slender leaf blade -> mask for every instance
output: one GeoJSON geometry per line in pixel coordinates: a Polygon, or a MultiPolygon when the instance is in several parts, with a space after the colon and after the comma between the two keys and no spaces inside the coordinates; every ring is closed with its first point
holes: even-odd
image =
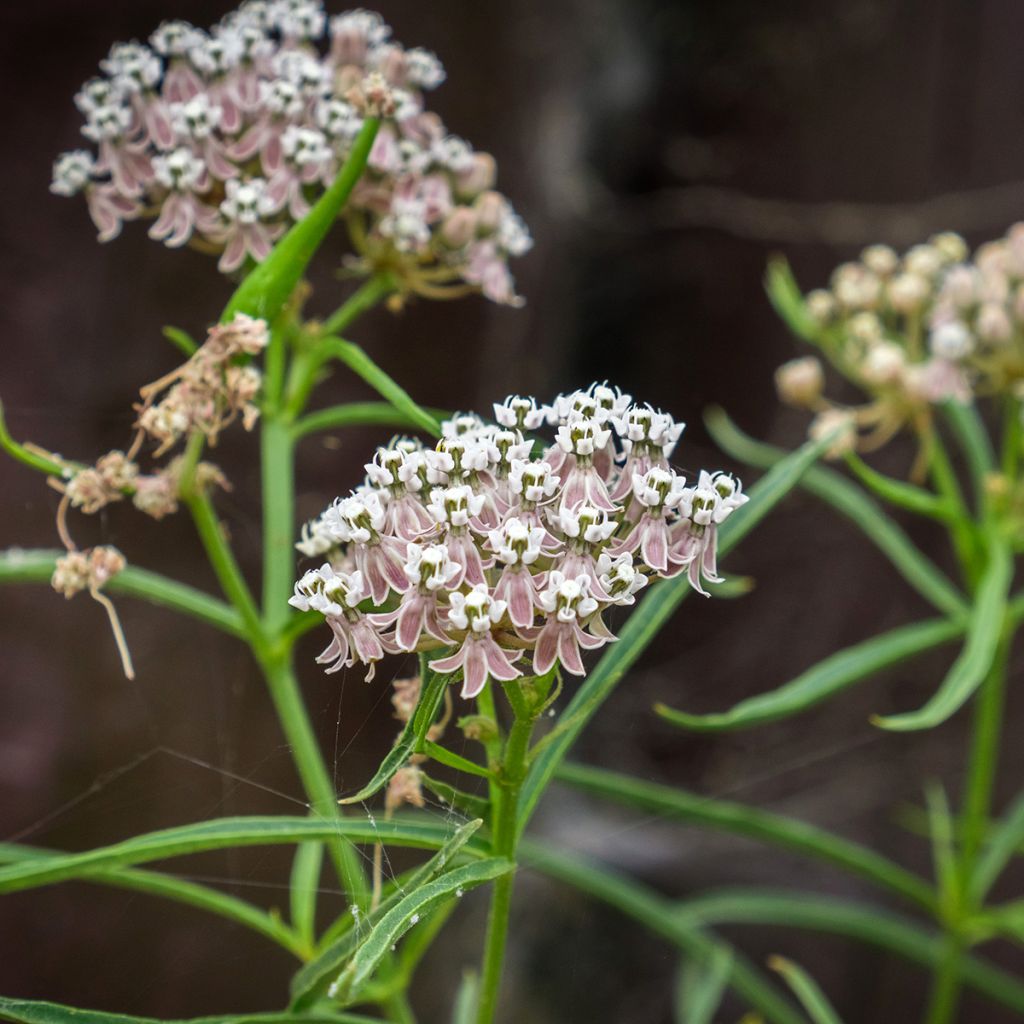
{"type": "Polygon", "coordinates": [[[780,956],[774,956],[769,959],[769,966],[784,978],[808,1014],[814,1024],[842,1024],[841,1019],[816,981],[800,965],[780,956]]]}
{"type": "Polygon", "coordinates": [[[996,825],[979,857],[969,884],[971,894],[974,902],[980,905],[1006,865],[1024,842],[1024,791],[1015,800],[1005,815],[996,825]]]}
{"type": "Polygon", "coordinates": [[[420,917],[450,896],[477,886],[514,870],[515,864],[504,858],[495,857],[484,859],[453,870],[412,890],[379,920],[366,940],[359,947],[349,963],[328,989],[328,996],[341,1002],[354,1001],[362,987],[369,979],[376,968],[401,937],[419,921],[420,917]]]}
{"type": "Polygon", "coordinates": [[[765,279],[765,289],[771,303],[780,317],[795,335],[808,341],[815,342],[819,334],[819,327],[807,310],[803,296],[787,260],[780,256],[775,256],[768,261],[765,279]]]}
{"type": "Polygon", "coordinates": [[[933,697],[918,711],[892,716],[874,717],[873,722],[883,728],[894,731],[909,731],[933,728],[941,724],[959,710],[981,684],[996,658],[1006,616],[1010,587],[1013,575],[1013,560],[1007,547],[1000,539],[990,544],[990,561],[979,583],[975,602],[970,614],[964,647],[933,697]]]}
{"type": "MultiPolygon", "coordinates": [[[[544,746],[531,763],[519,800],[518,818],[520,832],[524,828],[557,767],[582,730],[689,593],[691,589],[683,576],[655,582],[620,632],[618,642],[611,646],[586,678],[569,703],[558,725],[559,735],[544,746]]],[[[726,555],[787,495],[828,444],[828,438],[806,445],[780,461],[751,488],[749,501],[725,521],[719,531],[719,553],[726,555]]]]}
{"type": "Polygon", "coordinates": [[[944,619],[934,619],[897,628],[830,655],[782,687],[744,700],[726,712],[702,715],[691,714],[673,709],[663,704],[656,705],[655,710],[666,721],[681,728],[699,732],[716,732],[746,729],[800,713],[843,691],[848,687],[881,671],[962,636],[965,629],[964,624],[944,619]]]}
{"type": "MultiPolygon", "coordinates": [[[[805,490],[827,503],[861,530],[883,552],[909,585],[941,612],[954,618],[966,618],[968,608],[965,598],[941,571],[925,557],[881,507],[858,487],[835,472],[820,465],[809,468],[802,476],[801,485],[805,490]]],[[[711,409],[705,417],[707,428],[718,445],[735,459],[754,467],[769,468],[788,455],[782,449],[756,441],[744,434],[721,409],[711,409]]]]}
{"type": "Polygon", "coordinates": [[[231,297],[221,317],[222,322],[230,321],[238,312],[270,321],[275,320],[301,279],[307,266],[337,218],[362,174],[380,124],[379,119],[366,118],[337,176],[305,217],[291,228],[274,246],[268,256],[249,273],[231,297]]]}
{"type": "Polygon", "coordinates": [[[931,887],[925,881],[872,850],[837,836],[810,824],[746,805],[696,795],[671,787],[647,782],[618,773],[567,762],[560,767],[556,778],[586,792],[684,823],[706,826],[782,847],[837,866],[898,894],[930,911],[935,906],[931,887]]]}
{"type": "Polygon", "coordinates": [[[381,842],[426,849],[440,849],[451,837],[450,830],[433,822],[410,820],[375,822],[354,819],[320,820],[301,817],[280,816],[223,818],[149,833],[82,853],[58,855],[0,868],[0,893],[12,892],[87,876],[94,871],[145,863],[201,851],[239,846],[292,844],[305,841],[345,839],[357,843],[381,842]]]}
{"type": "Polygon", "coordinates": [[[340,799],[339,804],[346,805],[362,802],[383,788],[400,768],[404,766],[412,755],[420,751],[425,742],[426,735],[435,718],[444,696],[445,689],[450,680],[450,676],[428,671],[428,677],[422,689],[416,708],[403,729],[395,745],[384,759],[372,778],[354,795],[340,799]]]}
{"type": "MultiPolygon", "coordinates": [[[[299,1009],[307,1007],[311,1001],[325,992],[330,982],[357,948],[359,940],[353,930],[348,930],[322,950],[316,958],[297,972],[291,981],[292,1007],[299,1009]]],[[[406,893],[418,889],[443,873],[483,824],[482,820],[477,819],[464,824],[453,833],[437,854],[406,877],[396,889],[366,920],[366,926],[372,928],[403,899],[406,893]]]]}
{"type": "Polygon", "coordinates": [[[479,996],[479,979],[475,972],[467,972],[464,976],[457,993],[452,1018],[452,1024],[475,1024],[478,1010],[479,996]]]}
{"type": "Polygon", "coordinates": [[[733,960],[732,952],[724,947],[715,950],[706,962],[690,959],[685,960],[677,979],[675,1018],[677,1024],[714,1024],[714,1018],[727,987],[733,960]]]}

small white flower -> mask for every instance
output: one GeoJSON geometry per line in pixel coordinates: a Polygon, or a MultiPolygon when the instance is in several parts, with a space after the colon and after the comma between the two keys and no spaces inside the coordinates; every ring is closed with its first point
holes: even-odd
{"type": "Polygon", "coordinates": [[[685,487],[685,478],[677,475],[674,471],[654,467],[642,474],[634,473],[632,479],[633,494],[637,501],[646,507],[654,509],[672,508],[679,504],[685,487]]]}
{"type": "Polygon", "coordinates": [[[222,107],[213,104],[207,93],[200,93],[185,103],[172,103],[169,107],[172,126],[179,137],[194,140],[201,140],[210,137],[222,120],[222,107]]]}
{"type": "Polygon", "coordinates": [[[91,153],[85,150],[74,150],[60,155],[53,165],[52,183],[49,190],[55,194],[63,196],[72,196],[83,190],[91,180],[95,165],[95,161],[91,153]]]}
{"type": "Polygon", "coordinates": [[[257,223],[274,212],[274,203],[266,193],[267,183],[263,178],[254,178],[247,181],[231,179],[225,183],[226,198],[220,205],[221,212],[228,221],[244,225],[257,223]]]}
{"type": "Polygon", "coordinates": [[[444,81],[446,76],[443,66],[435,54],[422,48],[413,48],[405,51],[405,77],[409,84],[415,87],[428,90],[434,89],[444,81]]]}
{"type": "Polygon", "coordinates": [[[459,528],[467,526],[471,517],[478,516],[484,507],[485,498],[483,494],[476,495],[468,485],[457,485],[446,488],[438,488],[432,491],[427,511],[437,523],[459,528]]]}
{"type": "Polygon", "coordinates": [[[404,570],[411,583],[431,591],[442,589],[459,573],[459,566],[451,559],[445,546],[436,544],[424,545],[409,543],[407,550],[407,560],[404,565],[404,570]]]}
{"type": "Polygon", "coordinates": [[[609,518],[606,512],[588,504],[581,504],[572,509],[563,506],[558,513],[558,524],[567,537],[592,545],[599,545],[610,539],[617,529],[617,521],[609,518]]]}
{"type": "Polygon", "coordinates": [[[491,548],[495,553],[499,561],[509,566],[533,564],[539,558],[546,532],[541,528],[528,526],[515,516],[509,518],[497,529],[489,531],[488,536],[491,548]]]}
{"type": "Polygon", "coordinates": [[[290,124],[281,135],[281,146],[286,156],[298,167],[321,166],[331,159],[332,154],[323,133],[315,129],[290,124]]]}
{"type": "Polygon", "coordinates": [[[81,130],[83,135],[95,142],[120,139],[129,129],[131,122],[131,112],[129,108],[119,105],[104,105],[96,108],[88,113],[88,120],[81,130]]]}
{"type": "Polygon", "coordinates": [[[546,502],[554,496],[560,486],[558,478],[550,464],[545,461],[531,462],[524,459],[513,459],[509,476],[509,485],[514,493],[520,494],[527,501],[533,503],[546,502]]]}
{"type": "Polygon", "coordinates": [[[352,105],[340,99],[334,98],[324,98],[317,103],[315,113],[316,121],[321,130],[329,137],[336,140],[350,140],[357,135],[363,124],[363,120],[352,105]]]}
{"type": "Polygon", "coordinates": [[[606,594],[610,596],[613,602],[618,605],[632,605],[635,601],[635,594],[648,583],[646,576],[635,568],[632,554],[627,552],[613,559],[605,552],[598,557],[597,570],[599,581],[606,594]]]}
{"type": "Polygon", "coordinates": [[[974,348],[974,340],[967,326],[959,320],[950,320],[934,326],[929,337],[929,346],[932,352],[936,357],[953,362],[961,360],[970,355],[974,348]]]}
{"type": "Polygon", "coordinates": [[[185,147],[181,147],[166,155],[153,156],[152,163],[155,179],[166,188],[174,191],[187,192],[193,191],[203,175],[205,168],[204,162],[185,147]]]}
{"type": "Polygon", "coordinates": [[[186,21],[180,20],[169,20],[162,23],[150,36],[150,42],[153,48],[157,53],[167,57],[178,57],[186,55],[191,48],[200,44],[204,37],[202,31],[196,28],[186,21]]]}
{"type": "Polygon", "coordinates": [[[150,48],[136,42],[114,44],[107,58],[100,62],[100,67],[127,92],[136,92],[154,89],[162,77],[162,64],[159,58],[150,48]]]}
{"type": "Polygon", "coordinates": [[[580,418],[561,425],[556,433],[556,442],[564,452],[578,456],[589,457],[606,447],[610,439],[611,431],[602,427],[599,421],[593,418],[580,418]]]}
{"type": "Polygon", "coordinates": [[[598,602],[590,594],[590,579],[584,573],[570,579],[558,570],[552,570],[549,575],[547,588],[538,596],[539,605],[549,614],[554,613],[558,621],[567,623],[586,618],[598,609],[598,602]]]}
{"type": "Polygon", "coordinates": [[[491,598],[487,584],[476,584],[468,594],[457,592],[451,593],[448,616],[450,623],[460,630],[468,630],[477,634],[487,634],[503,617],[507,608],[507,602],[491,598]]]}

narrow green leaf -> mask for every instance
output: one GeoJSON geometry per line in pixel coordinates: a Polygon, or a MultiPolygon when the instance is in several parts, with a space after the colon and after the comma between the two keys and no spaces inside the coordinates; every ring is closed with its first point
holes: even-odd
{"type": "Polygon", "coordinates": [[[948,502],[928,490],[887,476],[878,472],[865,462],[854,452],[848,452],[845,456],[845,461],[848,467],[866,488],[872,491],[881,499],[896,507],[943,522],[949,522],[955,516],[948,502]]]}
{"type": "MultiPolygon", "coordinates": [[[[93,871],[77,880],[90,884],[95,884],[153,895],[204,910],[248,928],[285,948],[297,956],[301,956],[301,945],[290,928],[275,917],[241,899],[189,880],[153,871],[124,868],[93,871]]],[[[62,853],[21,844],[0,843],[0,864],[7,864],[31,862],[41,863],[52,857],[61,857],[62,853]]]]}
{"type": "Polygon", "coordinates": [[[324,849],[322,842],[306,842],[298,845],[294,856],[289,886],[290,898],[291,924],[306,947],[311,950],[316,946],[316,916],[324,849]]]}
{"type": "Polygon", "coordinates": [[[954,845],[952,817],[945,792],[938,784],[929,784],[925,791],[929,832],[932,848],[934,875],[940,896],[940,905],[950,906],[957,896],[959,888],[957,861],[954,845]]]}
{"type": "Polygon", "coordinates": [[[292,1009],[304,1009],[324,993],[330,982],[353,954],[366,930],[374,928],[405,896],[440,876],[466,846],[484,822],[478,819],[464,824],[453,833],[439,851],[424,864],[407,875],[386,900],[363,921],[348,928],[321,951],[316,958],[296,973],[291,982],[292,1009]]]}
{"type": "Polygon", "coordinates": [[[79,1009],[47,1002],[0,997],[0,1019],[23,1024],[384,1024],[378,1019],[359,1014],[334,1012],[320,1012],[296,1015],[285,1013],[232,1014],[172,1021],[162,1021],[152,1018],[79,1009]]]}
{"type": "Polygon", "coordinates": [[[731,951],[724,947],[714,951],[705,963],[691,958],[684,961],[677,980],[675,1005],[675,1024],[714,1024],[714,1019],[728,984],[733,958],[731,951]]]}
{"type": "Polygon", "coordinates": [[[375,363],[362,348],[353,343],[337,337],[327,337],[321,342],[324,352],[344,363],[392,405],[400,413],[420,429],[436,438],[441,436],[440,424],[436,418],[415,402],[410,395],[375,363]]]}
{"type": "Polygon", "coordinates": [[[931,888],[925,881],[872,850],[836,836],[807,823],[744,805],[692,794],[675,788],[642,781],[622,774],[567,762],[557,771],[558,780],[590,793],[683,823],[703,825],[782,847],[830,863],[892,891],[928,910],[935,906],[931,888]]]}
{"type": "Polygon", "coordinates": [[[515,865],[504,858],[496,857],[481,860],[449,872],[432,881],[419,886],[398,902],[374,927],[365,942],[360,945],[351,960],[328,989],[328,997],[343,1003],[355,1001],[363,986],[383,959],[402,936],[419,922],[421,917],[439,903],[453,895],[492,880],[514,869],[515,865]]]}
{"type": "Polygon", "coordinates": [[[71,464],[64,464],[57,462],[29,449],[15,441],[9,432],[6,421],[2,402],[0,402],[0,447],[16,460],[29,467],[45,474],[57,477],[59,479],[64,478],[66,467],[71,464]]]}
{"type": "Polygon", "coordinates": [[[494,775],[484,767],[430,740],[426,740],[423,745],[423,753],[439,763],[463,773],[486,779],[493,779],[494,775]]]}
{"type": "Polygon", "coordinates": [[[246,276],[229,301],[221,317],[222,322],[229,321],[239,312],[271,321],[276,318],[301,279],[311,259],[334,223],[363,172],[380,123],[378,119],[368,117],[353,142],[352,147],[336,178],[304,218],[293,226],[275,245],[269,255],[246,276]]]}
{"type": "Polygon", "coordinates": [[[944,619],[935,619],[898,628],[832,654],[781,688],[743,700],[725,713],[701,715],[688,714],[660,704],[655,707],[656,713],[672,724],[692,731],[711,732],[745,729],[799,713],[884,669],[963,636],[965,625],[944,619]]]}
{"type": "Polygon", "coordinates": [[[842,1024],[840,1017],[831,1005],[818,984],[804,969],[795,963],[780,956],[774,956],[769,959],[769,966],[784,978],[808,1014],[814,1024],[842,1024]]]}
{"type": "Polygon", "coordinates": [[[774,256],[768,262],[765,279],[765,288],[770,301],[778,314],[794,334],[806,340],[813,342],[817,340],[819,329],[817,324],[807,311],[803,296],[787,260],[781,256],[774,256]]]}
{"type": "Polygon", "coordinates": [[[452,1024],[475,1024],[478,1010],[479,990],[479,979],[475,972],[470,971],[464,975],[457,994],[452,1017],[452,1024]]]}
{"type": "Polygon", "coordinates": [[[451,676],[429,672],[421,691],[420,698],[414,713],[406,724],[395,745],[382,762],[372,779],[354,795],[339,800],[340,804],[347,805],[364,801],[384,787],[399,769],[405,765],[413,754],[419,752],[424,744],[427,731],[433,723],[444,696],[445,689],[450,680],[451,676]]]}
{"type": "Polygon", "coordinates": [[[971,921],[975,924],[980,924],[982,929],[981,938],[989,938],[993,933],[1006,937],[1019,944],[1024,945],[1024,900],[1019,900],[986,909],[985,913],[971,921]]]}
{"type": "MultiPolygon", "coordinates": [[[[945,955],[942,937],[880,907],[815,895],[800,891],[753,889],[729,889],[705,894],[677,905],[677,917],[690,928],[737,924],[766,926],[774,930],[791,927],[846,937],[887,950],[930,969],[945,955]]],[[[961,976],[964,983],[999,1003],[1019,1012],[1024,1011],[1024,981],[976,956],[964,955],[961,976]]]]}
{"type": "Polygon", "coordinates": [[[990,559],[979,583],[975,602],[970,613],[964,647],[935,694],[924,707],[917,711],[899,715],[873,718],[875,724],[892,731],[906,731],[933,728],[947,720],[965,703],[980,685],[995,659],[1006,616],[1009,593],[1013,575],[1013,559],[1005,543],[999,539],[993,539],[989,545],[990,559]]]}
{"type": "Polygon", "coordinates": [[[716,957],[728,956],[730,960],[729,985],[734,991],[773,1024],[806,1024],[801,1014],[776,989],[755,966],[725,943],[700,928],[689,925],[660,896],[626,877],[589,861],[575,852],[563,852],[524,838],[520,847],[525,863],[549,876],[572,886],[609,904],[669,941],[688,957],[706,964],[716,957]]]}
{"type": "MultiPolygon", "coordinates": [[[[567,706],[556,728],[558,736],[544,738],[545,745],[533,759],[520,795],[518,813],[519,831],[523,830],[556,769],[582,730],[689,593],[690,588],[684,577],[654,582],[620,632],[618,642],[611,646],[588,675],[567,706]]],[[[806,445],[781,461],[749,490],[749,502],[729,517],[719,530],[719,554],[726,555],[789,493],[820,453],[826,440],[806,445]]]]}
{"type": "Polygon", "coordinates": [[[436,823],[414,820],[396,820],[381,822],[350,819],[326,820],[282,816],[278,817],[243,817],[216,819],[150,833],[83,853],[55,855],[42,861],[0,867],[0,893],[12,892],[87,876],[95,870],[145,863],[200,851],[238,846],[291,844],[304,841],[345,839],[357,843],[381,842],[424,849],[439,849],[452,837],[450,831],[436,823]]]}
{"type": "Polygon", "coordinates": [[[162,327],[162,335],[175,346],[186,358],[190,358],[197,351],[199,346],[187,332],[179,328],[169,325],[162,327]]]}
{"type": "Polygon", "coordinates": [[[975,905],[981,905],[990,889],[1012,857],[1024,842],[1024,791],[1017,797],[1004,816],[994,827],[978,860],[969,883],[970,896],[975,905]]]}
{"type": "MultiPolygon", "coordinates": [[[[907,582],[940,611],[954,618],[965,618],[967,613],[967,602],[945,575],[918,550],[896,523],[889,518],[878,504],[853,483],[823,466],[812,466],[802,477],[801,486],[834,508],[855,525],[885,554],[907,582]]],[[[737,428],[722,409],[712,409],[705,417],[707,428],[718,445],[737,460],[759,468],[769,468],[788,455],[783,450],[751,439],[737,428]]]]}
{"type": "MultiPolygon", "coordinates": [[[[202,592],[190,586],[138,567],[129,565],[105,584],[105,592],[130,596],[194,617],[234,636],[242,637],[246,635],[240,614],[225,602],[202,592]]],[[[65,553],[57,550],[12,548],[0,552],[0,585],[7,583],[48,583],[54,570],[56,559],[65,553]]]]}
{"type": "MultiPolygon", "coordinates": [[[[292,429],[292,437],[297,441],[314,433],[356,426],[382,426],[395,429],[419,428],[419,421],[408,413],[399,411],[389,402],[362,402],[331,406],[308,414],[297,421],[292,429]]],[[[446,410],[427,408],[426,412],[437,421],[449,418],[451,414],[446,410]]]]}
{"type": "Polygon", "coordinates": [[[442,801],[466,815],[487,819],[490,814],[490,800],[486,797],[482,797],[467,793],[446,782],[436,779],[423,772],[421,779],[424,785],[442,801]]]}

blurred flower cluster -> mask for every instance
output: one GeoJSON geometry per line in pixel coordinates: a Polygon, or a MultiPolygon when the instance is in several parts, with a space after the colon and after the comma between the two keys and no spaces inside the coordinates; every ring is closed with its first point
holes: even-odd
{"type": "Polygon", "coordinates": [[[206,33],[183,21],[164,22],[145,43],[116,43],[100,66],[102,74],[86,82],[74,99],[85,120],[81,133],[97,147],[66,152],[55,161],[52,191],[65,196],[83,194],[102,241],[117,237],[125,220],[152,219],[149,235],[171,246],[192,245],[220,255],[219,268],[226,273],[266,258],[275,240],[303,216],[334,178],[368,116],[383,119],[364,174],[345,213],[360,272],[389,272],[403,290],[438,298],[477,290],[498,303],[517,302],[507,258],[525,253],[532,243],[528,230],[501,193],[494,191],[495,160],[449,132],[436,114],[425,109],[425,93],[444,81],[444,69],[432,52],[395,43],[379,14],[357,9],[328,19],[319,0],[248,0],[206,33]]]}
{"type": "Polygon", "coordinates": [[[900,255],[886,245],[873,245],[864,250],[858,262],[844,263],[833,272],[830,288],[811,291],[804,299],[808,335],[830,363],[869,396],[869,402],[852,408],[824,398],[824,369],[817,357],[805,357],[782,365],[775,376],[781,400],[818,413],[810,432],[816,437],[840,429],[834,455],[855,447],[866,451],[881,445],[906,424],[921,428],[933,404],[950,400],[966,403],[977,397],[1005,394],[1019,397],[1024,376],[1024,224],[1016,224],[1001,239],[984,244],[970,258],[964,240],[953,233],[940,234],[900,255]]]}
{"type": "Polygon", "coordinates": [[[304,529],[298,547],[304,555],[325,561],[296,582],[292,605],[324,614],[334,639],[318,660],[332,671],[363,662],[372,678],[376,662],[388,653],[450,649],[429,663],[436,672],[462,672],[464,697],[475,697],[489,681],[548,674],[558,662],[569,674],[584,675],[583,653],[615,639],[603,617],[611,607],[632,605],[649,576],[670,577],[686,571],[693,587],[704,594],[702,580],[716,582],[716,528],[747,499],[729,474],[701,472],[692,486],[668,464],[684,425],[606,385],[594,385],[541,406],[532,398],[511,397],[494,406],[494,424],[468,413],[445,422],[436,449],[402,438],[375,452],[362,487],[337,500],[304,529]],[[547,426],[554,429],[556,441],[546,448],[532,433],[547,426]]]}

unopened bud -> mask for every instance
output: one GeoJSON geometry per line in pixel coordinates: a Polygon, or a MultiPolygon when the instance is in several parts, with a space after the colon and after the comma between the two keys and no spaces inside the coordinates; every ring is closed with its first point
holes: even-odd
{"type": "Polygon", "coordinates": [[[483,234],[490,234],[498,230],[507,212],[507,201],[500,193],[493,191],[486,191],[479,196],[474,204],[477,216],[478,229],[483,234]]]}
{"type": "Polygon", "coordinates": [[[887,295],[890,305],[898,312],[905,314],[913,313],[920,309],[929,294],[930,288],[929,282],[919,274],[913,273],[903,273],[896,276],[888,285],[887,295]]]}
{"type": "Polygon", "coordinates": [[[827,323],[835,313],[836,304],[833,295],[824,289],[817,289],[807,294],[805,302],[807,311],[813,320],[820,325],[827,323]]]}
{"type": "Polygon", "coordinates": [[[932,237],[929,244],[938,252],[946,263],[959,263],[967,257],[968,249],[965,241],[961,236],[953,232],[943,232],[932,237]]]}
{"type": "Polygon", "coordinates": [[[853,414],[846,410],[838,409],[828,409],[818,414],[812,422],[809,429],[809,437],[817,442],[834,434],[831,444],[825,452],[826,459],[837,459],[856,448],[857,430],[853,414]]]}
{"type": "Polygon", "coordinates": [[[456,193],[460,198],[472,200],[483,192],[494,187],[497,175],[496,162],[491,154],[484,152],[474,152],[472,159],[472,164],[467,170],[455,175],[456,193]]]}
{"type": "Polygon", "coordinates": [[[440,238],[448,246],[455,249],[459,249],[465,246],[475,237],[477,230],[477,216],[473,209],[463,206],[457,206],[448,216],[443,223],[440,230],[440,238]]]}
{"type": "Polygon", "coordinates": [[[878,244],[867,247],[861,254],[861,259],[865,266],[874,273],[883,277],[888,277],[895,271],[898,265],[898,257],[895,251],[887,245],[878,244]]]}
{"type": "Polygon", "coordinates": [[[860,368],[861,377],[866,383],[876,386],[894,385],[900,378],[906,365],[906,360],[903,350],[896,344],[889,342],[880,342],[871,348],[866,354],[860,368]]]}
{"type": "Polygon", "coordinates": [[[776,370],[775,377],[776,390],[781,401],[788,405],[800,408],[811,408],[820,398],[824,388],[824,372],[820,360],[814,356],[807,356],[786,362],[776,370]]]}

